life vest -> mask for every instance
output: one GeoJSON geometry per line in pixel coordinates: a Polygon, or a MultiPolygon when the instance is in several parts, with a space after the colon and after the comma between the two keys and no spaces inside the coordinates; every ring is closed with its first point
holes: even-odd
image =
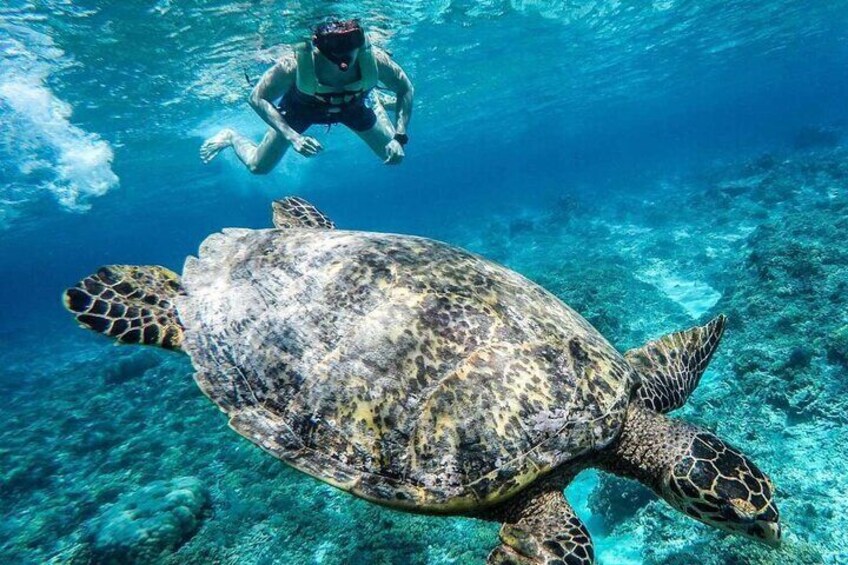
{"type": "Polygon", "coordinates": [[[356,62],[359,72],[359,79],[342,87],[335,87],[322,84],[318,81],[315,70],[315,54],[317,50],[309,43],[304,43],[295,48],[297,65],[296,72],[296,88],[301,92],[307,95],[312,96],[328,104],[337,105],[342,105],[350,102],[376,86],[378,81],[378,73],[377,64],[370,45],[366,39],[365,45],[360,49],[356,62]]]}

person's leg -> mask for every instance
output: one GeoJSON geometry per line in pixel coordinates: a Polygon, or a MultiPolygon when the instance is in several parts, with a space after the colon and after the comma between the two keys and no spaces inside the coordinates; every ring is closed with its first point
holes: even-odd
{"type": "Polygon", "coordinates": [[[213,159],[225,148],[232,147],[236,155],[253,174],[267,174],[277,165],[288,148],[289,144],[276,130],[269,128],[262,141],[257,145],[237,132],[231,129],[224,129],[214,136],[205,141],[200,150],[202,160],[207,163],[213,159]]]}
{"type": "Polygon", "coordinates": [[[374,100],[372,109],[364,107],[355,110],[345,122],[372,150],[381,160],[386,160],[386,145],[393,139],[395,132],[387,113],[378,100],[374,100]],[[363,129],[363,124],[367,124],[373,119],[373,125],[363,129]]]}

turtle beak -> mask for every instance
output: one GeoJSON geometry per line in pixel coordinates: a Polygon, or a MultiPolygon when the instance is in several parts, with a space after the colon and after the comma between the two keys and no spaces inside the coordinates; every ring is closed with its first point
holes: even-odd
{"type": "Polygon", "coordinates": [[[781,544],[781,527],[778,522],[762,521],[757,521],[749,530],[750,535],[759,541],[773,548],[779,548],[781,544]]]}

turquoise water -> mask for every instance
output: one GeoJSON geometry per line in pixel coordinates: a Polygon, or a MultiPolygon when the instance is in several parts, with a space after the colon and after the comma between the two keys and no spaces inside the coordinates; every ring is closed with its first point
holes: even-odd
{"type": "Polygon", "coordinates": [[[746,1],[406,2],[18,2],[0,7],[0,302],[0,395],[5,424],[0,431],[0,562],[333,563],[481,563],[497,542],[498,525],[481,521],[402,514],[366,503],[291,470],[236,435],[193,383],[187,358],[158,350],[113,346],[105,338],[79,330],[61,306],[61,291],[104,263],[161,264],[177,271],[206,235],[228,226],[268,227],[270,200],[296,194],[315,202],[343,228],[424,235],[455,243],[503,263],[546,287],[581,313],[622,351],[725,312],[730,321],[723,344],[695,395],[676,415],[713,429],[753,458],[774,480],[786,535],[777,551],[711,529],[679,514],[637,484],[587,471],[568,489],[569,497],[591,532],[601,564],[846,563],[848,467],[848,298],[848,103],[848,2],[746,1]],[[247,105],[248,83],[321,18],[333,15],[360,17],[375,43],[389,50],[414,81],[417,96],[405,163],[386,168],[344,127],[311,129],[327,150],[312,160],[290,153],[271,175],[252,176],[227,152],[207,166],[197,157],[201,140],[227,125],[258,139],[265,127],[247,105]],[[137,508],[137,521],[126,520],[129,506],[137,508]],[[146,545],[133,536],[149,527],[146,545]]]}

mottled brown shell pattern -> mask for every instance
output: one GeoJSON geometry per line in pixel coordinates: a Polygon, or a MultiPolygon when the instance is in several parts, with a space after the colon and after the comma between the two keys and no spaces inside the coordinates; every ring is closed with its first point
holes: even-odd
{"type": "Polygon", "coordinates": [[[613,441],[621,428],[634,378],[626,362],[591,325],[551,294],[513,271],[446,244],[409,236],[330,230],[287,229],[283,230],[227,230],[206,239],[197,258],[188,258],[182,279],[187,293],[176,305],[186,330],[184,348],[193,359],[200,387],[230,418],[231,427],[253,442],[298,469],[366,499],[396,507],[457,514],[501,501],[546,472],[613,441]]]}

